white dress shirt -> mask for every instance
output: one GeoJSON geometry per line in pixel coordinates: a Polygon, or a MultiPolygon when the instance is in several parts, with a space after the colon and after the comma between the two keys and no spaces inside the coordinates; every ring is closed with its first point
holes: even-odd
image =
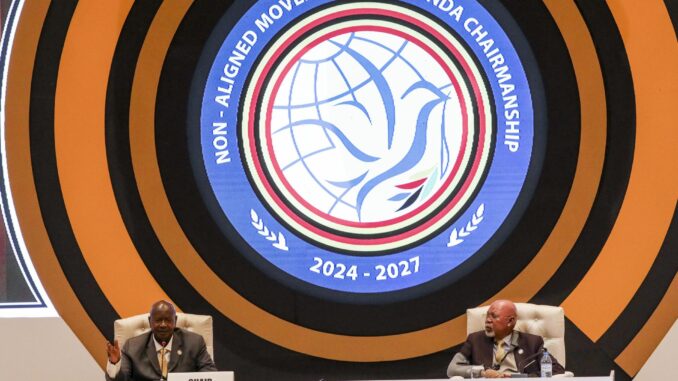
{"type": "MultiPolygon", "coordinates": [[[[511,350],[513,336],[516,332],[512,332],[511,334],[503,338],[500,342],[504,349],[504,353],[508,353],[504,358],[499,367],[499,372],[517,372],[517,368],[514,354],[511,350]]],[[[497,343],[495,343],[493,351],[493,358],[496,359],[492,362],[496,364],[497,343]]]]}

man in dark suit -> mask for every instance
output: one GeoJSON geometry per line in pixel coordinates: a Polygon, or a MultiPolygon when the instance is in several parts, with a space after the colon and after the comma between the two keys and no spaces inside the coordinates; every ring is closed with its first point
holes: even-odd
{"type": "MultiPolygon", "coordinates": [[[[469,377],[474,366],[482,366],[481,376],[487,378],[498,378],[509,377],[511,373],[526,373],[530,375],[538,375],[540,371],[540,360],[544,350],[542,337],[513,330],[516,323],[516,306],[509,300],[499,300],[492,303],[487,312],[485,323],[485,330],[472,333],[467,338],[461,349],[453,358],[448,367],[447,373],[449,377],[456,376],[469,377]]],[[[552,374],[559,374],[564,373],[564,369],[552,355],[552,374]]]]}
{"type": "Polygon", "coordinates": [[[170,302],[160,301],[152,305],[149,320],[151,331],[129,339],[121,350],[116,339],[113,344],[107,343],[108,363],[106,371],[106,381],[145,381],[166,379],[169,372],[217,371],[215,365],[206,349],[206,345],[202,336],[176,327],[176,312],[174,307],[170,302]]]}

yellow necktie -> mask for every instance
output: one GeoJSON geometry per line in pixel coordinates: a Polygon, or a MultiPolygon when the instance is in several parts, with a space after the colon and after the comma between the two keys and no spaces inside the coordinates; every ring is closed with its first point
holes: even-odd
{"type": "Polygon", "coordinates": [[[167,379],[168,371],[168,366],[165,354],[168,352],[166,348],[162,347],[160,351],[159,357],[159,361],[162,375],[163,379],[167,379]]]}
{"type": "Polygon", "coordinates": [[[497,364],[500,364],[504,358],[505,352],[503,344],[503,341],[498,341],[496,342],[497,348],[495,358],[497,364]]]}

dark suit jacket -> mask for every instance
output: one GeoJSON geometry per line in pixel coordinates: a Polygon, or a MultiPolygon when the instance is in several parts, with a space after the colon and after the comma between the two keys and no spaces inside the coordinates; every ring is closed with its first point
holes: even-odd
{"type": "MultiPolygon", "coordinates": [[[[161,376],[160,366],[151,331],[130,339],[125,343],[121,351],[121,368],[114,381],[140,381],[159,380],[161,376]]],[[[174,330],[168,372],[217,371],[215,365],[206,349],[205,341],[201,335],[178,328],[174,330]]],[[[110,377],[106,373],[106,380],[111,381],[110,377]]]]}
{"type": "MultiPolygon", "coordinates": [[[[493,364],[493,356],[494,342],[493,338],[486,336],[484,331],[479,331],[469,335],[466,341],[458,353],[453,359],[448,368],[448,376],[459,375],[470,365],[481,365],[485,368],[491,368],[493,364]]],[[[514,331],[517,335],[514,336],[512,343],[515,360],[518,372],[533,375],[539,375],[540,371],[540,358],[538,352],[543,349],[543,341],[542,337],[532,334],[514,331]]],[[[564,368],[560,365],[555,357],[551,356],[553,374],[559,374],[564,373],[564,368]]]]}

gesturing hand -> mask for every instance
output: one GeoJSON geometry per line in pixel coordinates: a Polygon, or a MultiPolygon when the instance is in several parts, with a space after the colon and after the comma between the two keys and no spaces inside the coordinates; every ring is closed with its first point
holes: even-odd
{"type": "Polygon", "coordinates": [[[114,340],[114,343],[112,344],[109,342],[106,343],[106,347],[108,356],[108,360],[113,364],[117,364],[120,360],[121,356],[121,353],[119,345],[117,340],[114,340]]]}

